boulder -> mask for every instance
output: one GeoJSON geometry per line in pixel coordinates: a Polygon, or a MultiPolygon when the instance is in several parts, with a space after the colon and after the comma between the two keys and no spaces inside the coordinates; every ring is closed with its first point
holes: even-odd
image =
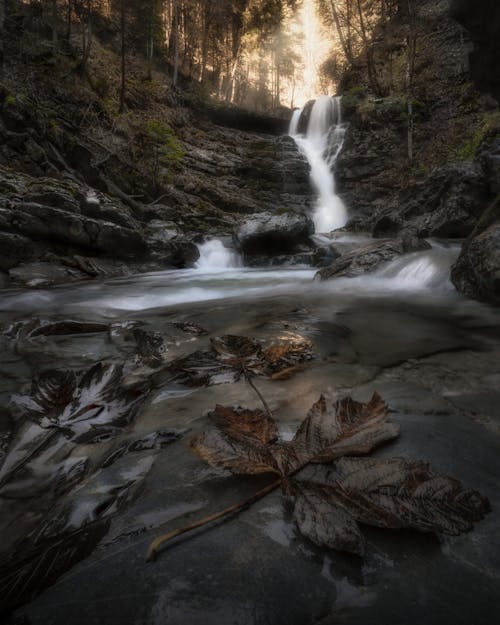
{"type": "Polygon", "coordinates": [[[166,266],[177,268],[184,268],[193,266],[199,257],[199,252],[198,248],[194,242],[180,235],[175,225],[171,222],[166,222],[159,220],[153,220],[148,226],[146,230],[146,242],[150,258],[155,261],[166,266]]]}
{"type": "Polygon", "coordinates": [[[451,279],[457,290],[468,296],[494,303],[500,303],[500,223],[495,223],[478,235],[473,237],[465,243],[457,261],[452,268],[451,279]]]}
{"type": "Polygon", "coordinates": [[[268,256],[296,254],[310,249],[311,245],[310,237],[314,232],[314,225],[310,217],[304,214],[289,211],[278,214],[264,213],[254,215],[245,220],[235,235],[234,240],[236,249],[245,256],[268,256]]]}
{"type": "Polygon", "coordinates": [[[426,250],[431,248],[429,243],[411,234],[408,234],[396,239],[380,240],[347,253],[343,255],[327,267],[322,268],[317,272],[316,277],[322,280],[335,277],[353,277],[376,270],[383,264],[392,260],[401,255],[412,252],[426,250]]]}
{"type": "Polygon", "coordinates": [[[460,255],[452,269],[451,279],[457,290],[468,296],[495,303],[500,303],[500,194],[490,205],[481,217],[473,233],[464,243],[460,255]]]}

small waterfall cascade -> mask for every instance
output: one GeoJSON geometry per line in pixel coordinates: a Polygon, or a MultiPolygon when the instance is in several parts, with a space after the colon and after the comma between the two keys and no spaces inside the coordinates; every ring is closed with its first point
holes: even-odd
{"type": "Polygon", "coordinates": [[[458,245],[443,245],[431,241],[432,249],[424,252],[415,252],[396,259],[373,275],[388,281],[399,290],[432,289],[441,291],[453,289],[450,279],[450,270],[458,255],[460,249],[458,245]]]}
{"type": "Polygon", "coordinates": [[[198,245],[200,256],[195,265],[196,269],[204,271],[218,271],[241,267],[241,260],[237,253],[225,247],[221,241],[217,239],[212,239],[198,245]]]}
{"type": "Polygon", "coordinates": [[[342,122],[341,97],[320,96],[315,102],[311,110],[306,134],[300,134],[298,130],[300,118],[304,109],[298,109],[294,111],[290,124],[289,133],[295,141],[299,149],[306,156],[311,168],[311,179],[318,196],[313,215],[316,233],[326,233],[344,226],[347,221],[347,211],[340,197],[336,194],[333,170],[335,163],[343,145],[346,127],[342,122]]]}

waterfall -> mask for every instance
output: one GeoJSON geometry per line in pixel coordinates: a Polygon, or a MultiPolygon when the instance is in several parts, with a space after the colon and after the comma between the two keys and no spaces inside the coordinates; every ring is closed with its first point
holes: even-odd
{"type": "Polygon", "coordinates": [[[205,242],[197,246],[200,252],[200,256],[195,266],[198,269],[205,271],[214,271],[240,267],[241,261],[237,253],[225,247],[221,240],[213,239],[205,242]]]}
{"type": "Polygon", "coordinates": [[[332,170],[343,145],[346,129],[342,122],[340,97],[320,96],[315,102],[311,110],[306,135],[298,134],[298,127],[302,110],[294,111],[290,125],[289,133],[295,141],[300,151],[306,156],[311,168],[311,179],[318,196],[313,215],[316,233],[324,233],[344,226],[347,221],[347,211],[340,197],[336,195],[334,178],[332,170]]]}

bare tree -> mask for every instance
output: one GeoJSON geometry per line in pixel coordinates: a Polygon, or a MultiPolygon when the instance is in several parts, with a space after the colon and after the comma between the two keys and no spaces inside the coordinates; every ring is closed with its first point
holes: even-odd
{"type": "Polygon", "coordinates": [[[414,133],[413,86],[415,66],[417,50],[417,34],[415,14],[412,0],[407,0],[408,18],[408,23],[409,27],[407,41],[407,67],[406,76],[407,98],[407,113],[408,125],[407,136],[408,158],[409,162],[413,163],[414,154],[413,143],[414,133]]]}
{"type": "Polygon", "coordinates": [[[5,0],[0,0],[0,77],[2,76],[4,67],[5,43],[5,35],[6,37],[5,28],[5,18],[6,14],[5,9],[5,0]]]}
{"type": "Polygon", "coordinates": [[[125,107],[126,85],[126,40],[125,42],[126,34],[126,19],[125,0],[120,0],[120,24],[121,46],[121,75],[120,98],[120,102],[119,109],[120,113],[123,113],[125,107]]]}

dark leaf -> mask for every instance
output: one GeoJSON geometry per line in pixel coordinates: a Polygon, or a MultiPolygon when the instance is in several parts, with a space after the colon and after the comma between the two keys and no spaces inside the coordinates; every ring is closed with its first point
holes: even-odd
{"type": "Polygon", "coordinates": [[[399,425],[387,422],[388,411],[387,406],[376,392],[371,400],[366,404],[353,401],[351,398],[345,398],[329,406],[324,395],[314,404],[291,442],[280,445],[274,452],[283,474],[289,475],[311,462],[329,462],[344,455],[361,454],[368,453],[377,446],[399,436],[399,425]]]}
{"type": "Polygon", "coordinates": [[[123,366],[99,363],[83,374],[74,391],[71,400],[58,415],[50,414],[41,420],[41,424],[47,427],[55,427],[64,431],[67,436],[74,439],[84,435],[86,442],[90,442],[94,435],[98,436],[104,427],[107,431],[110,426],[124,425],[130,420],[139,404],[143,400],[142,396],[122,388],[123,366]]]}
{"type": "Polygon", "coordinates": [[[0,608],[0,613],[10,610],[29,602],[44,590],[56,582],[58,578],[80,561],[90,555],[100,541],[106,534],[109,528],[110,519],[104,519],[96,522],[79,530],[60,535],[42,544],[25,546],[20,554],[18,551],[0,565],[0,586],[2,590],[2,600],[0,608]]]}
{"type": "Polygon", "coordinates": [[[230,434],[218,429],[213,429],[193,438],[189,443],[191,447],[200,457],[211,465],[224,468],[236,474],[280,473],[269,445],[262,443],[255,437],[242,434],[230,434]]]}
{"type": "Polygon", "coordinates": [[[154,368],[161,366],[164,361],[164,357],[167,351],[167,348],[162,335],[157,332],[149,332],[139,328],[133,328],[133,334],[137,347],[137,357],[139,361],[148,366],[154,368]]]}
{"type": "Polygon", "coordinates": [[[11,400],[14,408],[18,412],[22,413],[27,418],[37,421],[43,416],[63,408],[66,404],[70,402],[74,394],[76,387],[76,374],[72,371],[51,370],[43,373],[36,379],[32,383],[30,396],[14,395],[11,400]]]}
{"type": "Polygon", "coordinates": [[[217,405],[214,411],[209,414],[210,419],[220,430],[229,435],[236,438],[242,435],[250,438],[254,438],[264,444],[272,443],[276,441],[278,437],[278,429],[275,421],[261,410],[250,410],[239,407],[237,408],[231,408],[217,405]]]}
{"type": "Polygon", "coordinates": [[[207,330],[199,325],[193,322],[174,322],[173,325],[177,328],[186,333],[195,336],[200,336],[208,334],[207,330]]]}
{"type": "Polygon", "coordinates": [[[294,515],[300,532],[307,538],[319,546],[326,546],[339,551],[346,551],[362,556],[364,552],[364,540],[357,523],[343,507],[326,497],[321,485],[296,481],[293,484],[293,493],[295,497],[294,515]]]}
{"type": "Polygon", "coordinates": [[[274,472],[279,472],[272,451],[272,443],[277,439],[278,431],[275,421],[261,410],[250,410],[239,408],[230,408],[219,405],[208,415],[217,427],[191,440],[190,445],[199,456],[213,466],[225,468],[236,474],[254,474],[274,472]]]}
{"type": "MultiPolygon", "coordinates": [[[[308,482],[298,481],[296,485],[298,497],[303,497],[303,492],[315,492],[315,499],[310,499],[316,507],[318,498],[337,508],[341,509],[355,522],[385,528],[412,528],[420,531],[456,535],[471,530],[473,522],[480,520],[489,510],[489,501],[476,491],[464,489],[460,482],[450,477],[434,473],[425,462],[400,459],[343,458],[337,461],[334,469],[323,466],[317,468],[308,482]]],[[[359,553],[358,545],[354,550],[352,543],[348,542],[335,548],[359,553]]],[[[301,526],[303,516],[301,499],[296,518],[301,526]]]]}
{"type": "Polygon", "coordinates": [[[386,423],[387,407],[376,394],[369,404],[349,403],[349,411],[345,407],[345,400],[338,402],[328,409],[327,400],[322,396],[313,406],[291,442],[284,443],[277,441],[277,428],[274,420],[261,411],[254,411],[217,406],[216,410],[210,415],[217,428],[194,439],[192,446],[199,456],[214,466],[221,466],[235,473],[246,473],[279,472],[284,476],[293,474],[310,462],[325,458],[332,459],[343,454],[347,445],[352,452],[356,448],[358,453],[399,435],[398,426],[386,423]]]}
{"type": "Polygon", "coordinates": [[[218,384],[236,381],[243,375],[247,376],[252,375],[268,377],[275,377],[286,370],[290,374],[296,370],[297,365],[311,359],[312,355],[311,343],[302,337],[295,335],[273,342],[266,347],[255,339],[239,336],[228,335],[211,339],[211,351],[198,351],[170,363],[169,367],[172,372],[182,375],[187,383],[197,386],[218,384]]]}
{"type": "Polygon", "coordinates": [[[267,373],[274,379],[278,378],[283,379],[283,372],[291,372],[295,370],[299,364],[304,362],[313,358],[312,347],[311,342],[297,334],[289,334],[283,339],[274,342],[264,350],[263,357],[267,364],[267,373]]]}
{"type": "Polygon", "coordinates": [[[69,335],[102,333],[108,331],[108,325],[102,323],[71,320],[62,320],[64,321],[47,322],[43,322],[35,329],[30,334],[31,337],[42,336],[50,336],[69,335]]]}

